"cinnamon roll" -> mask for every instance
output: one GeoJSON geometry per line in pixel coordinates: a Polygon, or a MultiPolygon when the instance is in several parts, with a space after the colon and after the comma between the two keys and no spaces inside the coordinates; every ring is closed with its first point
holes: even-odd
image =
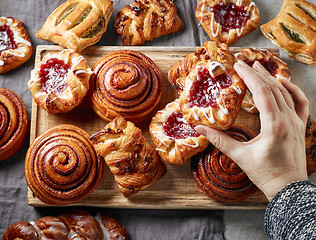
{"type": "Polygon", "coordinates": [[[3,237],[3,240],[15,240],[19,239],[30,240],[30,239],[35,240],[45,239],[58,240],[88,239],[99,240],[107,239],[112,240],[123,240],[127,239],[126,229],[115,219],[104,215],[98,214],[94,217],[88,212],[81,210],[74,210],[72,211],[61,215],[57,217],[47,216],[31,222],[18,222],[14,223],[8,228],[3,237]]]}
{"type": "Polygon", "coordinates": [[[27,111],[25,106],[22,100],[18,95],[11,91],[7,89],[0,88],[0,161],[10,158],[14,154],[21,148],[24,142],[29,130],[29,119],[27,111]]]}
{"type": "MultiPolygon", "coordinates": [[[[210,144],[206,150],[194,156],[191,162],[191,168],[195,182],[197,183],[199,190],[209,197],[218,201],[227,202],[234,202],[241,201],[248,197],[257,191],[257,187],[253,184],[242,169],[231,159],[210,144]]],[[[255,137],[255,135],[251,130],[241,126],[233,125],[227,130],[225,132],[236,140],[243,141],[248,141],[255,137]]]]}
{"type": "Polygon", "coordinates": [[[89,135],[81,129],[75,126],[65,124],[58,126],[52,128],[43,133],[34,140],[28,149],[25,161],[25,175],[27,183],[34,194],[38,198],[42,201],[48,204],[61,205],[77,202],[86,197],[96,188],[102,177],[104,166],[104,162],[97,156],[95,151],[88,139],[89,135]]]}
{"type": "Polygon", "coordinates": [[[139,52],[131,50],[120,50],[111,53],[103,57],[94,65],[93,70],[96,76],[92,77],[91,95],[91,102],[93,110],[105,121],[110,121],[120,115],[126,119],[135,123],[139,123],[145,120],[150,113],[157,105],[161,99],[162,89],[162,76],[157,66],[150,58],[139,52]]]}

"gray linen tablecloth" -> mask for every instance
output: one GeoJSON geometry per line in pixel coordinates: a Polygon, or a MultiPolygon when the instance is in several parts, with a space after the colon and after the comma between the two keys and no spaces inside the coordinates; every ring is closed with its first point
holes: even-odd
{"type": "MultiPolygon", "coordinates": [[[[163,239],[167,240],[180,239],[224,239],[224,234],[226,239],[266,239],[263,230],[263,210],[252,211],[225,211],[179,210],[144,210],[83,208],[94,214],[99,211],[117,219],[126,227],[130,239],[163,239]]],[[[43,216],[60,214],[68,210],[68,208],[34,208],[27,205],[27,186],[24,176],[24,158],[29,143],[27,139],[22,149],[10,159],[0,163],[0,238],[11,223],[22,220],[27,221],[35,220],[43,216]]],[[[51,12],[64,1],[60,0],[0,0],[0,16],[10,16],[16,18],[24,23],[35,47],[40,44],[51,44],[35,38],[34,36],[51,12]]],[[[185,30],[178,33],[162,37],[146,44],[148,46],[200,46],[209,39],[207,35],[199,25],[194,16],[197,0],[175,0],[179,14],[185,24],[185,30]]],[[[22,98],[30,115],[32,97],[27,88],[27,83],[30,77],[30,72],[34,66],[34,56],[27,63],[8,73],[0,76],[0,87],[12,90],[22,98]]],[[[310,67],[289,58],[283,51],[281,57],[288,63],[292,73],[292,81],[301,87],[311,102],[315,100],[314,94],[316,89],[316,84],[312,76],[316,74],[315,67],[310,67]]],[[[276,16],[282,4],[282,0],[264,1],[254,0],[260,11],[261,20],[260,24],[264,23],[276,16]]],[[[239,41],[235,46],[250,47],[275,47],[270,41],[264,38],[259,29],[249,34],[239,41]]],[[[114,31],[112,17],[106,33],[97,45],[121,45],[120,39],[114,31]]],[[[125,5],[132,2],[132,0],[114,0],[114,15],[125,5]]],[[[316,118],[315,108],[311,109],[311,117],[316,118]]],[[[315,0],[311,1],[316,4],[315,0]]]]}

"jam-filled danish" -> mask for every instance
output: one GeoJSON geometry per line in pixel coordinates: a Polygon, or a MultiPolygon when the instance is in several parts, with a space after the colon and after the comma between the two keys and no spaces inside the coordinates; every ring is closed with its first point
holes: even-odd
{"type": "Polygon", "coordinates": [[[33,46],[26,30],[22,22],[18,20],[11,17],[0,17],[0,74],[3,74],[21,65],[30,59],[33,53],[33,46]]]}
{"type": "Polygon", "coordinates": [[[37,32],[35,36],[40,39],[53,42],[63,47],[72,49],[78,52],[98,42],[107,29],[107,25],[113,12],[113,2],[106,0],[99,1],[97,0],[68,0],[57,8],[47,19],[41,29],[37,32]]]}
{"type": "Polygon", "coordinates": [[[200,0],[197,6],[195,16],[199,21],[203,28],[209,36],[211,40],[222,42],[227,44],[232,45],[245,35],[250,32],[254,31],[258,25],[260,19],[259,15],[259,11],[254,2],[250,0],[200,0]]]}

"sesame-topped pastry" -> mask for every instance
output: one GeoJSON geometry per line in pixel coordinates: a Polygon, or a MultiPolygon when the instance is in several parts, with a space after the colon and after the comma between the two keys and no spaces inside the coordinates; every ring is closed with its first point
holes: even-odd
{"type": "Polygon", "coordinates": [[[127,5],[117,13],[117,15],[114,21],[114,25],[118,34],[120,35],[123,45],[143,45],[146,41],[150,41],[161,36],[177,32],[183,29],[184,25],[177,13],[176,5],[174,4],[173,0],[136,0],[131,4],[127,5]]]}
{"type": "Polygon", "coordinates": [[[308,1],[302,0],[284,0],[282,7],[277,17],[267,23],[260,26],[260,28],[265,37],[271,40],[273,44],[280,47],[288,52],[290,57],[294,58],[298,61],[311,65],[315,64],[316,60],[316,6],[308,1]]]}
{"type": "Polygon", "coordinates": [[[89,82],[91,74],[93,73],[87,63],[84,57],[74,51],[69,49],[58,52],[52,52],[44,56],[42,60],[36,65],[34,70],[31,73],[31,78],[28,83],[28,86],[33,96],[34,101],[43,109],[50,113],[61,113],[68,112],[81,103],[89,88],[89,82]]]}
{"type": "Polygon", "coordinates": [[[242,80],[235,71],[233,66],[236,61],[235,57],[228,49],[227,44],[220,44],[210,41],[205,43],[203,47],[199,48],[196,52],[188,55],[176,65],[170,68],[168,74],[168,79],[177,90],[180,95],[179,102],[182,113],[187,122],[195,124],[201,124],[221,130],[229,128],[234,122],[237,117],[243,99],[246,91],[246,87],[242,80]]]}
{"type": "Polygon", "coordinates": [[[98,1],[100,0],[68,0],[57,8],[47,19],[41,29],[37,32],[35,36],[40,39],[53,42],[63,47],[72,49],[78,52],[80,52],[87,47],[97,43],[105,32],[106,32],[107,26],[113,11],[113,2],[106,0],[98,1]]]}
{"type": "Polygon", "coordinates": [[[176,100],[168,104],[167,104],[165,108],[157,112],[155,116],[153,117],[149,127],[149,130],[157,151],[162,159],[170,163],[175,164],[183,164],[189,159],[197,153],[205,149],[209,144],[208,139],[194,130],[195,124],[190,124],[186,121],[181,112],[178,99],[176,100]]]}
{"type": "Polygon", "coordinates": [[[203,28],[209,36],[211,40],[216,40],[227,44],[232,45],[245,35],[250,32],[254,31],[257,27],[260,19],[259,15],[259,11],[254,2],[250,0],[201,0],[198,4],[196,10],[195,16],[199,21],[203,28]]]}
{"type": "MultiPolygon", "coordinates": [[[[256,60],[274,77],[280,82],[284,80],[289,82],[290,78],[290,72],[288,67],[286,63],[281,60],[279,56],[265,49],[258,49],[248,48],[242,50],[235,54],[235,55],[238,60],[242,60],[248,64],[249,66],[253,65],[256,60]]],[[[259,113],[254,103],[252,95],[248,89],[242,103],[242,108],[248,112],[253,113],[259,113]]]]}
{"type": "Polygon", "coordinates": [[[33,53],[33,47],[31,41],[25,28],[22,22],[18,20],[11,17],[0,17],[0,74],[3,74],[21,65],[30,59],[33,53]]]}

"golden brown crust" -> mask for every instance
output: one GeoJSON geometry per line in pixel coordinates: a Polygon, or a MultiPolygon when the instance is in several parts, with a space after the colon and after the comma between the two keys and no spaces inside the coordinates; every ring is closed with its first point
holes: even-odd
{"type": "Polygon", "coordinates": [[[22,100],[18,95],[11,91],[7,89],[0,88],[0,161],[3,160],[8,159],[18,151],[22,146],[28,134],[29,130],[29,119],[27,111],[25,106],[22,100]]]}
{"type": "Polygon", "coordinates": [[[227,1],[219,0],[201,0],[198,4],[196,9],[195,16],[199,21],[203,28],[209,36],[211,40],[216,41],[222,42],[228,44],[229,46],[234,44],[241,38],[248,33],[253,31],[257,28],[260,19],[259,15],[259,11],[255,3],[250,0],[225,0],[227,1]],[[235,4],[240,7],[241,6],[247,11],[249,15],[249,19],[246,21],[245,25],[241,28],[231,29],[228,31],[224,31],[220,23],[217,22],[214,17],[214,13],[211,10],[214,6],[223,3],[227,4],[231,3],[235,4]]]}
{"type": "Polygon", "coordinates": [[[94,217],[88,212],[81,210],[73,210],[73,211],[63,214],[57,217],[47,216],[31,222],[18,222],[14,223],[8,228],[3,237],[3,240],[33,240],[48,239],[57,240],[80,239],[90,239],[99,240],[103,239],[116,240],[127,240],[127,236],[125,228],[115,219],[104,215],[98,214],[94,217]]]}
{"type": "Polygon", "coordinates": [[[89,81],[92,74],[93,73],[87,63],[84,57],[74,51],[69,49],[64,50],[59,52],[52,52],[44,56],[42,60],[36,65],[34,69],[31,73],[31,78],[28,83],[29,90],[31,91],[34,101],[43,109],[50,113],[62,113],[70,111],[81,103],[89,88],[89,81]],[[54,90],[47,92],[43,91],[42,86],[42,81],[40,73],[41,69],[41,66],[51,59],[56,58],[62,60],[71,67],[65,77],[60,83],[66,83],[67,87],[60,93],[54,91],[54,90]]]}
{"type": "Polygon", "coordinates": [[[230,53],[226,44],[220,44],[210,41],[209,42],[205,42],[204,47],[197,49],[196,53],[192,53],[188,55],[176,65],[170,68],[168,74],[168,79],[177,90],[180,95],[179,100],[181,111],[186,120],[190,123],[201,124],[221,130],[229,128],[234,122],[237,116],[246,91],[246,87],[241,79],[232,67],[236,61],[236,59],[232,53],[230,53]],[[195,105],[190,106],[189,100],[191,87],[198,77],[198,72],[200,68],[205,68],[216,77],[222,74],[226,74],[230,79],[232,84],[228,87],[221,90],[219,95],[216,99],[216,105],[212,107],[200,107],[195,105]]]}
{"type": "Polygon", "coordinates": [[[121,115],[128,120],[137,123],[143,122],[160,101],[162,93],[162,76],[159,69],[152,60],[140,52],[131,50],[120,50],[111,53],[103,57],[94,65],[93,70],[95,74],[92,78],[89,96],[92,108],[100,117],[106,121],[111,121],[116,117],[121,115]]]}
{"type": "Polygon", "coordinates": [[[177,32],[183,29],[184,25],[177,13],[176,5],[173,2],[173,0],[137,0],[131,4],[127,5],[117,13],[117,15],[114,21],[114,25],[118,34],[120,35],[123,45],[143,45],[146,41],[150,41],[161,36],[177,32]]]}
{"type": "Polygon", "coordinates": [[[54,127],[43,133],[34,140],[29,147],[25,160],[25,176],[28,185],[36,197],[47,204],[62,205],[78,202],[89,195],[97,186],[101,179],[103,174],[104,162],[97,156],[95,151],[88,139],[89,135],[83,130],[75,126],[66,124],[54,127]]]}
{"type": "Polygon", "coordinates": [[[316,58],[316,6],[309,2],[304,0],[285,0],[277,17],[260,27],[263,34],[275,44],[288,52],[290,57],[294,58],[298,61],[311,65],[315,64],[316,58]]]}
{"type": "MultiPolygon", "coordinates": [[[[194,179],[200,191],[210,198],[218,201],[230,203],[241,201],[248,197],[257,191],[257,187],[251,182],[243,170],[239,168],[237,164],[228,157],[222,153],[211,144],[205,151],[198,154],[192,158],[191,167],[194,179]]],[[[251,130],[242,126],[234,125],[224,132],[238,141],[248,141],[255,137],[255,135],[251,130]]]]}
{"type": "Polygon", "coordinates": [[[308,175],[310,175],[314,172],[316,172],[316,125],[314,121],[309,117],[307,124],[306,131],[305,145],[306,149],[307,169],[308,175]]]}
{"type": "MultiPolygon", "coordinates": [[[[193,131],[198,135],[188,136],[179,139],[168,136],[164,130],[163,126],[165,121],[169,118],[170,115],[174,113],[177,114],[181,113],[178,98],[176,100],[170,103],[163,109],[157,112],[153,118],[150,124],[149,129],[152,139],[156,147],[156,150],[159,154],[162,159],[170,163],[175,164],[184,164],[186,161],[199,152],[204,150],[209,144],[207,138],[202,135],[197,134],[194,130],[191,129],[187,131],[193,131]]],[[[184,124],[188,124],[184,119],[183,120],[184,124]]],[[[188,129],[186,127],[179,129],[188,129]]]]}
{"type": "MultiPolygon", "coordinates": [[[[290,81],[290,73],[289,69],[287,65],[284,61],[281,60],[279,56],[265,49],[259,49],[247,48],[242,50],[235,54],[235,55],[238,60],[242,60],[249,64],[254,62],[255,61],[262,61],[274,64],[276,65],[271,67],[270,71],[267,69],[273,77],[275,77],[278,81],[282,82],[283,81],[290,81]]],[[[248,89],[242,103],[242,108],[248,112],[253,113],[258,113],[258,111],[254,103],[252,94],[250,93],[248,89]]]]}
{"type": "Polygon", "coordinates": [[[59,6],[47,19],[41,29],[37,32],[35,36],[40,39],[53,42],[61,46],[72,49],[80,53],[85,48],[98,42],[107,29],[107,25],[113,12],[113,2],[106,0],[101,1],[95,0],[68,0],[68,1],[59,6]]]}
{"type": "Polygon", "coordinates": [[[21,65],[29,60],[33,53],[33,46],[28,34],[22,22],[18,20],[11,17],[0,17],[0,26],[8,26],[13,33],[13,38],[18,48],[12,49],[6,49],[4,50],[0,49],[0,74],[3,74],[21,65]]]}
{"type": "Polygon", "coordinates": [[[139,191],[143,190],[161,178],[166,172],[166,167],[154,149],[145,139],[140,129],[135,126],[132,122],[128,121],[121,117],[117,117],[112,121],[102,130],[93,134],[90,139],[98,155],[104,158],[111,171],[115,175],[115,180],[118,184],[123,196],[127,198],[132,196],[139,191]]]}

